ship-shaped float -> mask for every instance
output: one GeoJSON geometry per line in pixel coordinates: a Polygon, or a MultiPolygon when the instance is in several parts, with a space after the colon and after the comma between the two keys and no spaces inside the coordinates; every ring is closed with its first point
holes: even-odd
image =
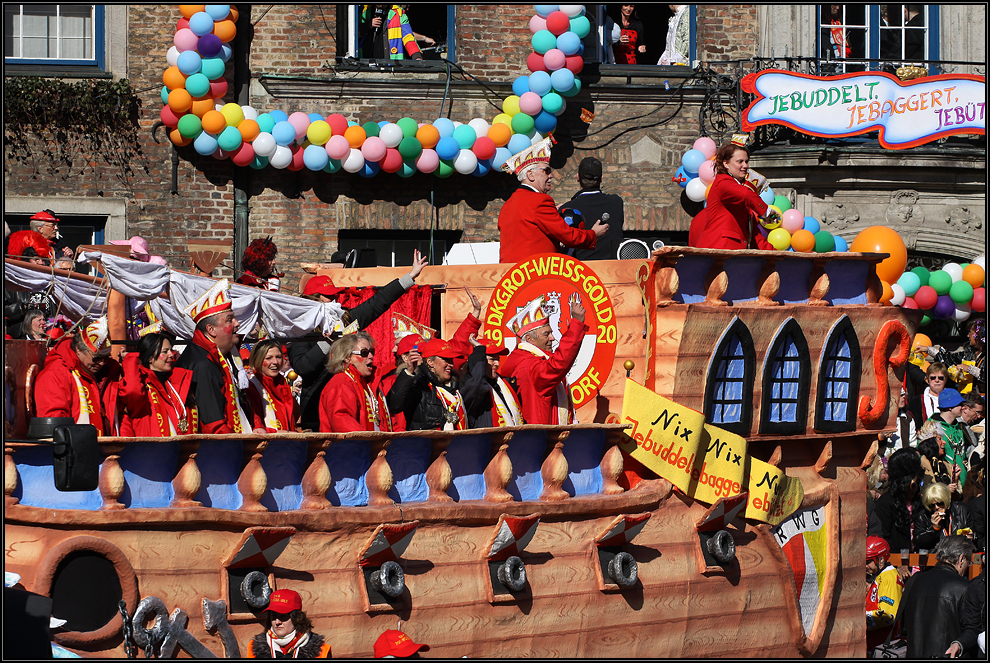
{"type": "MultiPolygon", "coordinates": [[[[14,430],[5,445],[5,570],[19,574],[23,588],[54,598],[56,616],[68,620],[54,640],[85,656],[124,656],[126,644],[118,602],[124,600],[136,644],[166,656],[243,656],[269,591],[286,587],[301,593],[305,611],[339,657],[370,656],[378,634],[396,625],[443,657],[864,657],[866,466],[873,458],[879,433],[892,429],[896,397],[917,319],[909,311],[879,304],[882,286],[874,270],[884,254],[733,252],[664,246],[646,260],[589,262],[584,267],[597,281],[570,279],[582,295],[597,338],[610,348],[608,362],[583,354],[571,382],[581,424],[432,432],[99,438],[99,488],[80,492],[58,492],[53,485],[53,445],[23,440],[30,411],[30,381],[42,363],[44,348],[31,341],[6,341],[6,381],[15,403],[14,430]],[[730,502],[700,502],[630,461],[622,452],[632,426],[621,420],[627,377],[661,396],[705,415],[708,422],[745,438],[748,455],[799,479],[803,490],[788,516],[773,525],[732,512],[730,502]]],[[[540,290],[526,279],[566,272],[566,256],[525,268],[514,285],[511,265],[426,267],[418,282],[446,285],[440,297],[442,337],[448,338],[472,307],[462,285],[487,302],[484,332],[491,336],[515,305],[508,293],[540,290]]],[[[338,286],[383,286],[403,269],[335,269],[338,286]]],[[[568,293],[552,287],[541,293],[563,303],[568,293]]],[[[767,496],[769,485],[749,490],[767,496]]]]}

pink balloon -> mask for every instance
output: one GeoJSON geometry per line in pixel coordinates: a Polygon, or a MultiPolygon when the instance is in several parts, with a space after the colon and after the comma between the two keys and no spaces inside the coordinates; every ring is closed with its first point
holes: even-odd
{"type": "Polygon", "coordinates": [[[544,55],[544,63],[548,70],[555,71],[565,67],[567,62],[567,57],[563,52],[555,48],[547,51],[544,55]]]}
{"type": "Polygon", "coordinates": [[[700,166],[698,175],[700,180],[707,185],[714,181],[716,173],[715,170],[715,162],[710,160],[706,161],[700,166]]]}
{"type": "Polygon", "coordinates": [[[789,209],[782,214],[782,227],[790,233],[792,234],[804,228],[804,215],[799,211],[795,209],[789,209]]]}
{"type": "Polygon", "coordinates": [[[529,115],[534,116],[538,115],[542,109],[542,98],[534,92],[530,91],[524,93],[519,100],[519,105],[520,111],[529,115]]]}
{"type": "Polygon", "coordinates": [[[434,149],[424,149],[420,155],[415,161],[415,165],[420,172],[427,173],[431,173],[438,168],[440,161],[439,157],[434,149]]]}
{"type": "Polygon", "coordinates": [[[311,122],[307,114],[298,111],[293,113],[288,118],[288,122],[296,129],[296,141],[301,140],[306,134],[309,126],[311,122]]]}
{"type": "Polygon", "coordinates": [[[387,147],[383,140],[376,136],[367,137],[362,145],[361,149],[366,161],[373,162],[380,161],[386,154],[387,147]]]}
{"type": "Polygon", "coordinates": [[[529,28],[534,35],[538,31],[546,29],[546,19],[538,15],[534,15],[531,19],[529,23],[529,28]]]}
{"type": "Polygon", "coordinates": [[[344,158],[349,154],[350,148],[348,140],[342,135],[333,135],[325,145],[326,152],[330,158],[339,160],[344,158]]]}
{"type": "Polygon", "coordinates": [[[694,142],[693,149],[697,149],[703,153],[708,160],[714,157],[717,151],[717,146],[714,140],[708,137],[701,137],[694,142]]]}
{"type": "Polygon", "coordinates": [[[304,150],[299,146],[294,145],[289,148],[292,150],[292,162],[287,167],[288,170],[293,171],[301,171],[304,167],[304,150]]]}
{"type": "Polygon", "coordinates": [[[184,28],[177,31],[173,39],[174,44],[179,52],[183,52],[189,50],[196,50],[198,45],[199,37],[188,28],[184,28]]]}
{"type": "Polygon", "coordinates": [[[475,153],[479,160],[485,160],[494,157],[496,150],[495,142],[490,138],[486,136],[479,136],[471,149],[475,153]]]}

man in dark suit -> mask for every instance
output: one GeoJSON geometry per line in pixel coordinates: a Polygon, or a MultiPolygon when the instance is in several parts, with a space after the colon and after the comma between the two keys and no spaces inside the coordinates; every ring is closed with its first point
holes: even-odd
{"type": "Polygon", "coordinates": [[[578,210],[582,219],[601,219],[608,223],[608,230],[604,237],[599,239],[596,246],[591,249],[577,248],[573,250],[573,256],[582,261],[593,260],[613,260],[617,258],[618,248],[623,239],[624,208],[622,198],[614,194],[604,194],[601,189],[602,174],[603,170],[601,161],[590,155],[582,160],[578,168],[578,182],[581,188],[570,201],[561,206],[561,213],[567,218],[566,210],[578,210]]]}

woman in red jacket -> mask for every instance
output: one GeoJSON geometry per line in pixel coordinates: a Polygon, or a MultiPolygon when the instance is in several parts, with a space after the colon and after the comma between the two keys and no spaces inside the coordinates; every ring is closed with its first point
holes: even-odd
{"type": "Polygon", "coordinates": [[[696,248],[737,249],[756,248],[766,250],[775,250],[758,230],[758,218],[764,217],[770,212],[769,207],[746,182],[746,176],[749,170],[749,149],[736,144],[730,143],[721,147],[715,157],[716,176],[707,195],[707,207],[692,222],[689,234],[689,245],[696,248]]]}
{"type": "Polygon", "coordinates": [[[121,434],[126,436],[163,437],[188,434],[196,429],[194,415],[186,404],[191,383],[192,371],[181,368],[172,368],[177,356],[173,349],[171,337],[160,333],[148,333],[139,340],[136,352],[127,352],[122,361],[123,376],[118,396],[124,408],[121,424],[121,434]]]}
{"type": "Polygon", "coordinates": [[[250,380],[247,395],[251,407],[254,430],[263,429],[267,432],[295,431],[298,418],[298,406],[292,393],[291,386],[281,372],[284,362],[284,357],[281,344],[273,340],[262,340],[252,348],[248,363],[255,373],[250,380]]]}
{"type": "Polygon", "coordinates": [[[320,432],[391,431],[390,415],[384,397],[379,389],[372,389],[375,371],[374,358],[375,352],[374,339],[366,332],[361,331],[341,337],[331,347],[326,366],[332,377],[321,393],[319,412],[320,432]]]}

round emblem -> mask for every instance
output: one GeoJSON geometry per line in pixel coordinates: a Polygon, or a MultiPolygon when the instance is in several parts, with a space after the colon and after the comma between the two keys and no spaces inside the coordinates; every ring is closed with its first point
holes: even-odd
{"type": "Polygon", "coordinates": [[[553,335],[552,351],[556,350],[570,320],[570,303],[577,295],[586,310],[584,324],[589,328],[583,337],[578,355],[565,379],[575,407],[580,407],[595,397],[609,376],[615,355],[617,332],[615,313],[607,290],[600,279],[588,265],[568,255],[549,253],[536,255],[513,266],[498,281],[485,310],[483,337],[502,343],[513,350],[518,342],[509,322],[522,312],[533,300],[543,297],[543,310],[553,335]]]}

